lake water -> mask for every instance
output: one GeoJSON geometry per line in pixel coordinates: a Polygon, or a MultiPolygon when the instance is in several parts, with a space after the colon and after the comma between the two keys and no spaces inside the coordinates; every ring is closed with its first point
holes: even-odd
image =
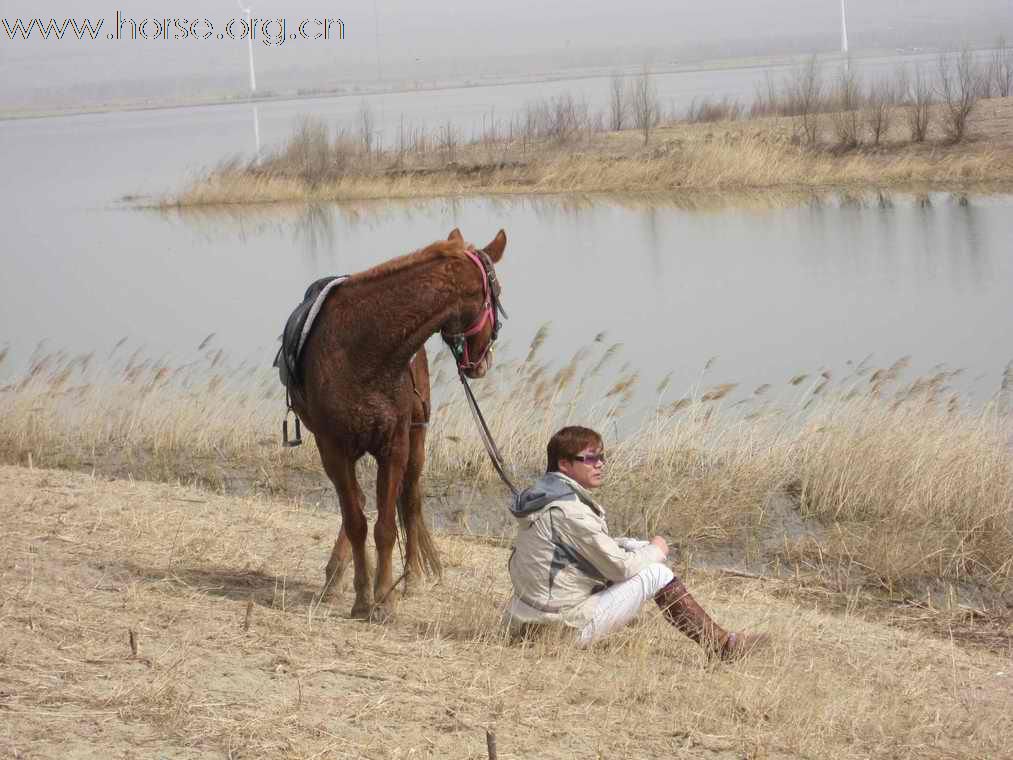
{"type": "MultiPolygon", "coordinates": [[[[247,210],[229,214],[152,212],[133,209],[120,197],[165,193],[230,152],[248,150],[253,142],[249,106],[237,105],[0,122],[0,153],[5,171],[0,212],[5,233],[0,298],[0,347],[11,346],[7,369],[24,362],[40,339],[73,352],[108,348],[125,335],[152,354],[187,359],[210,331],[233,356],[271,358],[285,318],[308,282],[322,275],[355,271],[426,244],[459,226],[469,240],[484,245],[502,226],[510,240],[500,272],[508,311],[503,354],[521,354],[540,324],[551,322],[548,351],[561,362],[600,332],[624,344],[624,356],[650,386],[671,371],[673,393],[695,384],[707,359],[717,356],[706,382],[782,383],[797,372],[836,369],[873,353],[872,363],[883,365],[912,354],[916,372],[940,363],[966,368],[970,390],[982,397],[994,391],[1013,350],[1008,324],[1013,286],[1013,197],[948,195],[777,200],[697,198],[689,209],[665,197],[476,199],[247,210]]],[[[487,88],[386,97],[384,114],[443,114],[466,127],[469,113],[486,114],[496,97],[504,99],[497,113],[520,107],[533,84],[519,90],[487,88]]],[[[336,124],[359,106],[357,99],[260,104],[261,133],[267,145],[285,138],[297,113],[314,112],[336,124]]],[[[726,77],[745,92],[764,71],[706,72],[706,77],[726,77]]],[[[538,86],[539,95],[591,85],[583,81],[538,86]]],[[[686,78],[676,90],[688,101],[696,85],[686,78]]],[[[710,82],[711,91],[735,93],[710,82]]]]}

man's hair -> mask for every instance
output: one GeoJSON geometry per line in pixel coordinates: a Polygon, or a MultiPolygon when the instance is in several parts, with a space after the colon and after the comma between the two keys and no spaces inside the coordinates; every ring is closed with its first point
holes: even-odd
{"type": "Polygon", "coordinates": [[[586,427],[576,426],[563,427],[550,438],[547,447],[547,472],[555,472],[559,470],[559,460],[572,460],[584,449],[593,446],[600,449],[603,445],[602,437],[595,431],[586,427]]]}

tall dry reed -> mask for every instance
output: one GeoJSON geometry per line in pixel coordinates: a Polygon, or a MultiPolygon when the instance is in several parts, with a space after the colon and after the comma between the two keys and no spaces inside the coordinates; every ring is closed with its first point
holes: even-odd
{"type": "MultiPolygon", "coordinates": [[[[498,362],[490,376],[473,386],[503,454],[522,485],[544,469],[544,443],[561,425],[579,423],[601,430],[608,440],[610,476],[602,495],[615,529],[643,535],[661,531],[679,544],[751,547],[766,562],[804,563],[821,572],[846,573],[849,582],[895,589],[932,580],[1006,588],[1013,574],[1013,464],[1009,448],[1010,412],[999,403],[964,409],[952,393],[942,393],[948,377],[938,374],[901,386],[902,364],[833,383],[829,372],[810,378],[802,372],[783,387],[796,396],[772,400],[766,387],[744,397],[733,384],[702,387],[677,400],[668,400],[665,380],[652,405],[635,368],[620,364],[621,347],[601,338],[558,364],[544,359],[545,329],[536,334],[524,358],[498,362]],[[778,533],[786,518],[798,530],[778,533]]],[[[221,490],[250,489],[330,497],[312,443],[293,451],[279,447],[284,394],[272,369],[232,363],[212,344],[194,361],[176,366],[121,350],[108,359],[39,352],[26,370],[0,389],[0,457],[3,461],[103,471],[140,478],[200,483],[221,490]]],[[[464,485],[488,492],[488,509],[501,511],[503,498],[447,356],[443,353],[434,358],[434,403],[426,478],[431,484],[464,485]]]]}

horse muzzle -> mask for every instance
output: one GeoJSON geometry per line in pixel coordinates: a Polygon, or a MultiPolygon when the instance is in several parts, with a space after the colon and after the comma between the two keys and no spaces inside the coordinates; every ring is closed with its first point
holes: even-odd
{"type": "Polygon", "coordinates": [[[483,378],[491,367],[492,363],[492,350],[487,350],[480,361],[476,364],[462,369],[464,375],[470,379],[478,379],[483,378]]]}

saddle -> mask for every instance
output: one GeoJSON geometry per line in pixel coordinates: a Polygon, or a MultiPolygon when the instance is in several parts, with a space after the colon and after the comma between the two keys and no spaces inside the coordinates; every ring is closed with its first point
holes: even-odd
{"type": "MultiPolygon", "coordinates": [[[[293,410],[292,397],[300,398],[304,380],[301,364],[301,353],[306,341],[312,330],[314,322],[330,292],[350,276],[342,275],[321,278],[312,283],[306,290],[303,300],[290,314],[281,337],[281,345],[272,364],[279,370],[280,381],[286,389],[286,401],[287,411],[282,426],[283,445],[287,447],[299,446],[302,442],[299,416],[295,416],[295,436],[291,439],[288,434],[288,416],[293,410]]],[[[422,420],[412,420],[412,427],[427,427],[429,418],[429,406],[419,391],[416,380],[413,357],[409,364],[409,372],[414,392],[422,404],[422,420]]]]}
{"type": "Polygon", "coordinates": [[[336,277],[326,277],[316,280],[307,288],[303,300],[290,314],[281,337],[282,344],[277,353],[273,363],[274,367],[278,368],[281,383],[291,392],[293,388],[301,388],[303,381],[300,359],[302,350],[311,331],[315,320],[327,296],[332,289],[349,277],[345,275],[336,277]]]}

